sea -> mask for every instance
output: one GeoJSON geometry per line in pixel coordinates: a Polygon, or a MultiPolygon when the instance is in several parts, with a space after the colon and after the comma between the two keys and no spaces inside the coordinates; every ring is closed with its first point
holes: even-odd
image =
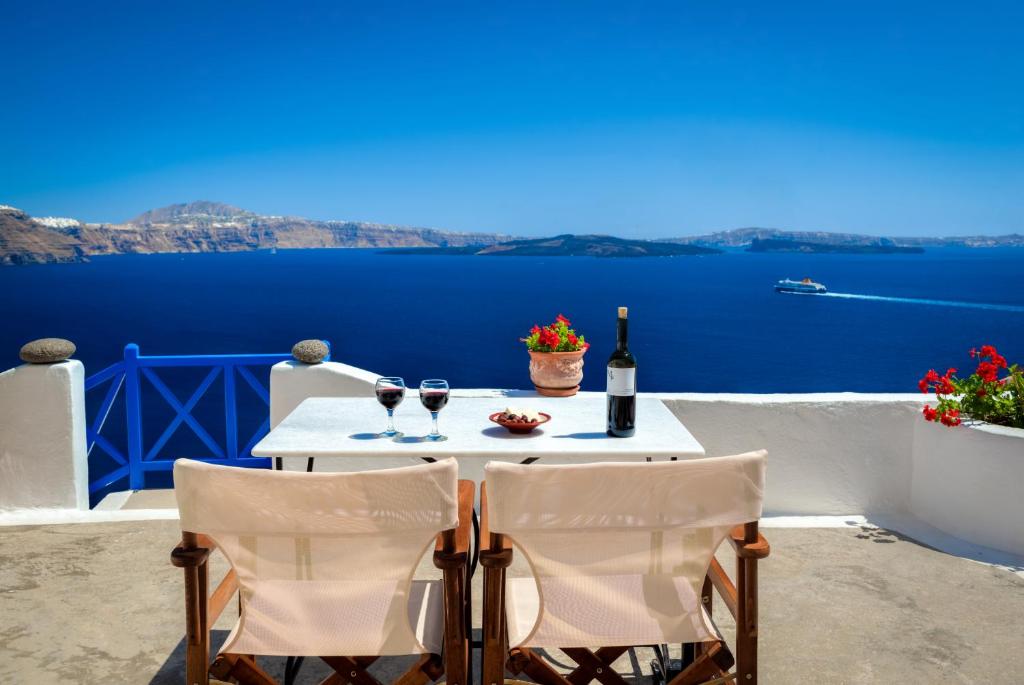
{"type": "Polygon", "coordinates": [[[562,313],[591,344],[585,359],[584,390],[604,390],[604,362],[614,346],[616,307],[629,306],[630,347],[637,359],[640,391],[777,393],[788,392],[913,392],[926,369],[970,368],[969,348],[992,343],[1011,360],[1024,360],[1024,248],[934,248],[922,254],[862,255],[728,252],[720,255],[649,258],[511,257],[400,255],[361,249],[111,256],[73,264],[33,265],[0,268],[0,366],[17,365],[18,348],[29,339],[52,336],[72,339],[89,374],[119,360],[125,343],[138,343],[143,354],[241,353],[287,352],[298,339],[321,338],[331,342],[333,359],[381,374],[403,376],[411,387],[424,378],[446,378],[454,388],[530,388],[527,353],[521,340],[533,324],[546,324],[562,313]],[[786,278],[811,278],[828,286],[828,295],[778,294],[772,284],[786,278]]]}
{"type": "MultiPolygon", "coordinates": [[[[17,365],[20,345],[39,336],[72,339],[89,376],[122,359],[124,345],[136,342],[144,355],[288,353],[296,341],[312,337],[330,341],[333,359],[384,375],[401,375],[412,389],[424,378],[445,378],[453,388],[529,388],[528,357],[521,339],[534,324],[544,325],[562,313],[591,344],[585,359],[583,390],[604,391],[606,359],[614,347],[617,306],[629,307],[629,345],[637,360],[640,391],[723,393],[863,392],[917,392],[917,380],[930,368],[972,370],[969,348],[992,343],[1010,360],[1024,361],[1024,249],[939,249],[911,255],[845,255],[746,253],[653,258],[501,257],[396,254],[357,249],[98,257],[86,263],[2,267],[0,275],[0,370],[17,365]],[[828,286],[828,295],[777,294],[772,288],[777,279],[809,277],[828,286]]],[[[141,383],[143,448],[146,458],[218,457],[147,378],[141,383]]],[[[268,406],[240,375],[236,375],[238,444],[241,454],[261,433],[268,406]]],[[[222,376],[188,410],[214,443],[224,446],[228,437],[222,376]]],[[[211,371],[202,368],[151,369],[184,406],[211,371]]],[[[124,391],[119,392],[100,433],[115,450],[128,453],[124,391]]],[[[120,465],[98,446],[89,455],[90,479],[100,481],[120,465]]],[[[109,386],[107,382],[86,393],[87,421],[94,426],[109,386]]],[[[171,487],[170,472],[149,472],[146,487],[171,487]]],[[[123,478],[91,493],[92,503],[127,484],[123,478]]],[[[252,367],[250,373],[266,389],[270,368],[252,367]]]]}

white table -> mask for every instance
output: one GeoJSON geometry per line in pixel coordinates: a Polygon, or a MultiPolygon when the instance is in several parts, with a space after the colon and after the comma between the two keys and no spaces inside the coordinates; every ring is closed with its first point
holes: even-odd
{"type": "Polygon", "coordinates": [[[659,399],[639,397],[637,401],[637,430],[631,438],[613,438],[605,434],[606,408],[604,397],[540,398],[493,398],[452,396],[446,408],[439,413],[439,431],[449,439],[436,442],[420,440],[430,429],[430,414],[420,404],[415,390],[410,389],[404,402],[395,411],[396,427],[406,435],[395,440],[377,437],[386,424],[386,410],[373,398],[307,398],[251,450],[254,457],[410,457],[430,460],[451,457],[509,461],[529,461],[556,456],[562,461],[654,460],[699,458],[706,455],[703,447],[659,399]],[[553,419],[527,435],[515,435],[488,420],[489,415],[510,406],[549,413],[553,419]]]}

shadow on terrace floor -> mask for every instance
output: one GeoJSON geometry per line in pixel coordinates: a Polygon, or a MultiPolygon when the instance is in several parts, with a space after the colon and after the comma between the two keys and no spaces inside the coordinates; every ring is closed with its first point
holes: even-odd
{"type": "MultiPolygon", "coordinates": [[[[1024,653],[1019,648],[1019,617],[1024,614],[1024,579],[1010,572],[939,552],[896,534],[852,527],[839,529],[766,529],[774,551],[761,567],[761,680],[766,683],[1001,682],[1007,675],[1024,671],[1024,653]]],[[[0,528],[0,683],[181,683],[183,617],[181,572],[169,565],[168,555],[179,534],[176,520],[0,528]]],[[[651,656],[641,651],[633,664],[626,656],[616,666],[624,674],[647,676],[651,656]]],[[[299,682],[316,682],[328,672],[312,659],[299,682]]],[[[229,609],[216,628],[215,637],[222,642],[234,619],[229,609]]],[[[389,659],[381,666],[387,674],[403,670],[399,660],[389,659]]],[[[280,677],[283,660],[267,660],[268,669],[280,677]]],[[[734,569],[723,548],[720,558],[728,571],[734,569]]],[[[720,627],[731,640],[731,624],[722,620],[720,627]]],[[[726,614],[720,603],[713,612],[719,617],[726,614]]],[[[525,568],[517,563],[514,572],[526,576],[525,568]]]]}

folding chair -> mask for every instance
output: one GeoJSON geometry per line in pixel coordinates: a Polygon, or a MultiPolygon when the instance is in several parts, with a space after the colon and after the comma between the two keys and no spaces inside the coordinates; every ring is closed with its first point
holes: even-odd
{"type": "Polygon", "coordinates": [[[184,569],[186,620],[186,684],[207,684],[209,677],[261,685],[274,682],[256,663],[255,655],[303,657],[318,656],[336,671],[321,684],[381,685],[366,669],[382,655],[421,655],[396,684],[421,685],[445,675],[450,685],[469,685],[469,647],[466,620],[470,522],[475,491],[473,481],[458,481],[455,459],[403,468],[355,473],[304,473],[231,468],[181,459],[174,466],[175,491],[181,518],[182,543],[171,552],[171,563],[184,569]],[[210,628],[238,589],[240,617],[211,666],[209,661],[210,628]],[[224,554],[232,569],[212,594],[208,596],[208,559],[214,547],[224,554]],[[413,580],[418,563],[433,543],[435,565],[443,571],[442,581],[413,580]]]}
{"type": "Polygon", "coordinates": [[[537,682],[553,685],[581,685],[595,679],[606,685],[626,685],[611,664],[631,647],[677,643],[693,645],[694,659],[668,681],[670,685],[736,681],[757,683],[757,560],[768,556],[769,546],[758,530],[763,494],[766,453],[762,451],[735,456],[660,463],[605,463],[547,466],[488,463],[482,494],[482,550],[479,563],[484,567],[483,643],[482,685],[501,685],[506,669],[514,674],[524,672],[537,682]],[[712,621],[712,587],[717,589],[736,621],[735,658],[712,621]],[[723,539],[729,539],[738,555],[735,585],[713,556],[723,539]],[[577,664],[569,675],[562,675],[536,650],[559,649],[577,664]],[[533,578],[505,577],[513,556],[513,543],[532,568],[533,578]]]}

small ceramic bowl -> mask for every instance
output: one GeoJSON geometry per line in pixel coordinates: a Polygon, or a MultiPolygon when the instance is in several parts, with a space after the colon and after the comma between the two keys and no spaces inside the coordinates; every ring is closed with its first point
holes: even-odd
{"type": "Polygon", "coordinates": [[[513,434],[527,434],[534,430],[537,426],[541,425],[551,420],[551,416],[545,413],[539,412],[541,419],[533,422],[513,421],[508,421],[501,418],[503,412],[496,412],[488,417],[491,421],[504,427],[513,434]]]}

